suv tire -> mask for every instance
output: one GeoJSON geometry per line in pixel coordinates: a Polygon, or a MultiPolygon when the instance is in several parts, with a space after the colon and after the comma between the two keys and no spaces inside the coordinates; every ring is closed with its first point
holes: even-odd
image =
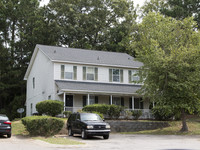
{"type": "Polygon", "coordinates": [[[68,136],[73,136],[73,133],[70,127],[68,129],[68,136]]]}
{"type": "Polygon", "coordinates": [[[87,135],[85,131],[86,130],[82,130],[81,135],[82,139],[87,139],[87,135]]]}
{"type": "Polygon", "coordinates": [[[11,138],[11,134],[7,134],[7,138],[11,138]]]}
{"type": "Polygon", "coordinates": [[[108,135],[104,135],[103,138],[105,139],[109,139],[109,133],[108,135]]]}

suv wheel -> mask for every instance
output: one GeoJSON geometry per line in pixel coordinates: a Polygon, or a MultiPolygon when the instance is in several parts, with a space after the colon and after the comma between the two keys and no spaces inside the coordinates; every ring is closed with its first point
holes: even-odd
{"type": "Polygon", "coordinates": [[[68,136],[73,136],[73,133],[70,127],[68,130],[68,136]]]}
{"type": "Polygon", "coordinates": [[[7,134],[7,138],[11,138],[11,134],[7,134]]]}
{"type": "Polygon", "coordinates": [[[103,138],[105,139],[109,139],[109,133],[108,135],[104,135],[103,138]]]}
{"type": "Polygon", "coordinates": [[[86,130],[82,130],[81,135],[82,139],[87,139],[87,135],[85,131],[86,130]]]}

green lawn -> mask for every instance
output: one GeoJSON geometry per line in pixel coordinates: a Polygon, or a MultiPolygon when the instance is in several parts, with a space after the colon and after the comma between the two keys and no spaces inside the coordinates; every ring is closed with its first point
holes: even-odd
{"type": "Polygon", "coordinates": [[[74,140],[71,140],[67,138],[59,137],[47,137],[49,138],[41,137],[36,137],[32,138],[35,139],[47,142],[52,144],[67,145],[76,145],[85,144],[74,140]]]}
{"type": "Polygon", "coordinates": [[[149,130],[134,132],[124,132],[121,134],[143,134],[160,135],[200,135],[200,117],[198,117],[194,116],[196,117],[192,117],[188,119],[187,118],[187,123],[189,131],[187,132],[179,132],[179,130],[180,130],[182,126],[182,122],[180,121],[169,121],[170,127],[159,129],[153,130],[149,130]]]}
{"type": "MultiPolygon", "coordinates": [[[[13,121],[12,124],[12,133],[13,135],[17,135],[29,137],[35,139],[40,140],[53,144],[69,145],[74,145],[85,144],[80,142],[78,142],[73,140],[67,139],[69,138],[55,137],[47,137],[49,138],[43,137],[30,137],[28,132],[26,130],[24,126],[21,121],[13,121]]],[[[63,119],[63,121],[66,121],[66,119],[63,119]]]]}

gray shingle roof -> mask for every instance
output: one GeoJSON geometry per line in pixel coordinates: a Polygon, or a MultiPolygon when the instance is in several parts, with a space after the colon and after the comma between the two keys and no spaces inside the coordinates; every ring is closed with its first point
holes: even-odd
{"type": "Polygon", "coordinates": [[[87,64],[104,65],[111,66],[128,67],[133,68],[137,68],[143,65],[141,62],[136,61],[135,62],[133,57],[125,53],[111,52],[102,51],[92,50],[88,50],[73,48],[68,48],[52,46],[38,45],[37,46],[38,48],[53,61],[68,62],[80,63],[87,64]]]}
{"type": "Polygon", "coordinates": [[[57,87],[58,85],[59,90],[67,91],[71,92],[72,91],[77,92],[75,91],[83,92],[87,93],[87,92],[92,93],[96,93],[113,94],[111,93],[120,94],[135,94],[137,90],[141,88],[141,86],[139,85],[135,85],[121,84],[103,83],[84,82],[71,81],[67,81],[55,80],[57,87]]]}

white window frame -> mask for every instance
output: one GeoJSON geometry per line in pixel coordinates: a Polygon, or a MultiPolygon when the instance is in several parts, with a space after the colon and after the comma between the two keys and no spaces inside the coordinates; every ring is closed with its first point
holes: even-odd
{"type": "Polygon", "coordinates": [[[64,79],[66,79],[73,80],[74,78],[74,74],[73,65],[65,65],[64,75],[64,79]],[[71,77],[69,79],[67,75],[68,74],[70,74],[71,77]]]}
{"type": "Polygon", "coordinates": [[[113,98],[112,96],[112,104],[116,104],[115,105],[121,106],[121,97],[114,96],[113,98]]]}
{"type": "MultiPolygon", "coordinates": [[[[95,96],[93,95],[89,95],[89,103],[90,105],[95,104],[95,96]]],[[[88,96],[87,98],[87,103],[88,103],[88,96]]],[[[88,104],[87,104],[87,105],[88,105],[88,104]]]]}
{"type": "Polygon", "coordinates": [[[35,89],[35,78],[34,76],[32,80],[33,84],[33,89],[35,89]]]}
{"type": "Polygon", "coordinates": [[[75,77],[76,76],[74,71],[74,67],[76,67],[76,75],[77,73],[77,66],[71,65],[69,65],[61,64],[61,72],[60,70],[61,74],[61,79],[68,80],[76,80],[75,77]],[[62,66],[64,66],[64,70],[62,70],[62,66]],[[69,73],[70,76],[68,76],[69,73]]]}
{"type": "Polygon", "coordinates": [[[121,77],[120,74],[120,69],[116,69],[112,69],[112,82],[120,82],[121,77]],[[114,76],[119,78],[119,80],[118,81],[114,81],[114,76]],[[118,70],[118,75],[114,75],[114,71],[117,71],[118,70]]]}
{"type": "Polygon", "coordinates": [[[138,75],[136,75],[138,72],[138,70],[131,70],[131,81],[132,83],[137,82],[141,79],[140,78],[138,75]]]}
{"type": "Polygon", "coordinates": [[[86,67],[86,80],[94,81],[95,79],[95,67],[86,67]],[[89,79],[89,76],[87,75],[93,75],[93,79],[89,79]],[[90,71],[90,69],[91,69],[91,70],[90,71]]]}

